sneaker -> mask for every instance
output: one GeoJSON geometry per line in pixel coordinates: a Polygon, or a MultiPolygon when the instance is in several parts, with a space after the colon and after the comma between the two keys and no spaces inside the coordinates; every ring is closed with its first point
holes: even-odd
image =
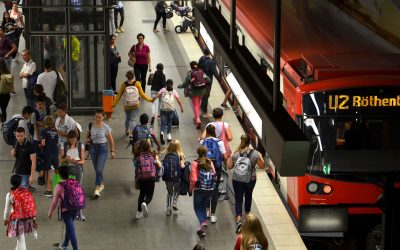
{"type": "Polygon", "coordinates": [[[172,211],[169,207],[166,212],[166,216],[171,216],[172,212],[172,211]]]}
{"type": "Polygon", "coordinates": [[[67,250],[68,248],[69,247],[65,247],[64,248],[63,243],[59,243],[58,247],[60,248],[58,249],[67,250]]]}
{"type": "Polygon", "coordinates": [[[178,211],[178,208],[176,204],[174,204],[173,203],[172,208],[174,211],[178,211]]]}
{"type": "Polygon", "coordinates": [[[148,217],[148,210],[147,206],[145,202],[144,201],[141,205],[142,211],[144,217],[148,217]]]}
{"type": "Polygon", "coordinates": [[[155,119],[154,115],[151,119],[151,122],[150,123],[152,127],[154,124],[155,119]]]}
{"type": "Polygon", "coordinates": [[[43,177],[42,176],[38,176],[37,180],[38,184],[39,185],[43,186],[45,183],[45,181],[43,177]]]}
{"type": "Polygon", "coordinates": [[[211,224],[212,223],[216,223],[217,222],[217,218],[213,213],[210,217],[211,224]]]}
{"type": "Polygon", "coordinates": [[[236,226],[235,233],[238,234],[240,233],[240,230],[242,225],[241,221],[237,221],[239,222],[236,222],[236,226]]]}
{"type": "Polygon", "coordinates": [[[224,104],[219,105],[224,109],[227,110],[231,109],[227,106],[229,105],[224,104]]]}
{"type": "Polygon", "coordinates": [[[164,137],[164,133],[162,131],[160,134],[160,140],[162,145],[166,144],[165,143],[164,137]]]}
{"type": "Polygon", "coordinates": [[[46,197],[53,197],[52,191],[45,191],[42,195],[46,197]]]}
{"type": "Polygon", "coordinates": [[[11,91],[13,92],[10,92],[10,96],[16,96],[17,95],[15,91],[11,91]]]}
{"type": "Polygon", "coordinates": [[[99,187],[99,192],[102,192],[104,189],[104,184],[101,184],[99,187]]]}
{"type": "Polygon", "coordinates": [[[32,192],[37,190],[36,189],[36,188],[30,185],[29,184],[28,190],[32,192]]]}
{"type": "Polygon", "coordinates": [[[198,236],[201,238],[206,236],[206,233],[207,225],[203,225],[197,232],[198,236]]]}
{"type": "Polygon", "coordinates": [[[100,193],[99,188],[97,185],[96,188],[94,192],[94,196],[95,198],[99,198],[100,197],[100,193]]]}
{"type": "Polygon", "coordinates": [[[123,33],[125,31],[122,26],[118,28],[121,29],[119,30],[123,33]]]}
{"type": "Polygon", "coordinates": [[[168,133],[167,136],[167,140],[168,142],[172,141],[172,138],[171,133],[168,133]]]}
{"type": "Polygon", "coordinates": [[[204,118],[210,118],[213,116],[209,113],[205,113],[201,116],[204,118]]]}
{"type": "Polygon", "coordinates": [[[165,28],[162,30],[165,32],[169,32],[169,29],[165,28]]]}
{"type": "Polygon", "coordinates": [[[12,62],[16,62],[16,58],[14,58],[13,57],[12,62]]]}
{"type": "Polygon", "coordinates": [[[76,219],[83,222],[86,221],[86,217],[81,213],[81,214],[76,216],[76,219]]]}
{"type": "Polygon", "coordinates": [[[143,218],[143,213],[138,211],[137,210],[136,217],[134,218],[139,219],[143,218]]]}
{"type": "Polygon", "coordinates": [[[153,32],[159,32],[159,30],[155,29],[153,29],[153,32]]]}
{"type": "Polygon", "coordinates": [[[116,30],[116,33],[121,33],[121,31],[118,27],[116,30]]]}

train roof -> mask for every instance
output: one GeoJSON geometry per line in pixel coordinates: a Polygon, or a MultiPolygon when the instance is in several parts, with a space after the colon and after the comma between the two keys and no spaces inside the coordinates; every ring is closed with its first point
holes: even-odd
{"type": "MultiPolygon", "coordinates": [[[[300,59],[304,55],[317,55],[338,53],[359,52],[363,52],[380,54],[387,53],[399,53],[400,50],[389,43],[350,17],[341,10],[327,1],[315,0],[300,1],[296,0],[282,0],[281,58],[287,62],[300,59]]],[[[236,0],[237,6],[237,20],[246,30],[268,57],[273,58],[274,8],[274,1],[270,0],[236,0]]],[[[225,6],[229,8],[230,4],[230,0],[221,0],[225,6]]]]}

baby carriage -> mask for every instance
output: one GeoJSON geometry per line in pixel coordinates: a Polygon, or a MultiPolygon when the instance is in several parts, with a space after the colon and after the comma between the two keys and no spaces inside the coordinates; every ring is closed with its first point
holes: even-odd
{"type": "Polygon", "coordinates": [[[179,6],[174,3],[171,3],[170,7],[178,16],[182,17],[182,20],[180,24],[175,27],[176,34],[177,33],[179,33],[186,32],[189,27],[192,32],[195,28],[194,24],[195,26],[194,20],[196,19],[188,13],[192,12],[192,8],[191,8],[187,6],[179,6]]]}

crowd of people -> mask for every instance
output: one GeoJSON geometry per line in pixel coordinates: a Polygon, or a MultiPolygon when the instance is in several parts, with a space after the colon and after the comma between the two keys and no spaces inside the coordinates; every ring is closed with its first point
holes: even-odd
{"type": "MultiPolygon", "coordinates": [[[[199,60],[190,62],[190,70],[184,77],[184,81],[177,88],[184,88],[185,97],[189,97],[193,107],[193,121],[196,129],[205,128],[200,135],[196,160],[187,161],[185,155],[189,149],[184,150],[178,138],[172,138],[173,119],[177,112],[175,102],[179,105],[180,111],[184,113],[184,107],[172,80],[165,77],[163,64],[157,64],[156,71],[152,74],[150,51],[150,46],[144,43],[145,35],[140,32],[137,36],[138,42],[131,47],[128,54],[132,70],[128,70],[125,74],[126,79],[117,90],[116,81],[121,56],[116,47],[116,34],[110,35],[111,86],[115,92],[114,109],[122,99],[125,116],[125,135],[129,138],[135,172],[134,185],[139,192],[135,219],[139,220],[149,215],[149,206],[152,200],[156,182],[162,179],[166,187],[166,217],[179,210],[178,201],[180,195],[187,194],[193,196],[193,208],[199,223],[199,228],[196,232],[200,239],[207,235],[208,222],[217,223],[216,211],[218,206],[219,190],[223,173],[232,170],[235,199],[235,216],[237,239],[234,249],[268,249],[268,242],[262,230],[261,224],[255,215],[251,213],[252,193],[256,183],[256,167],[264,168],[264,159],[260,152],[251,148],[250,136],[241,135],[239,148],[232,150],[230,143],[234,137],[229,124],[223,120],[223,108],[217,107],[212,110],[212,114],[208,113],[208,101],[214,75],[219,82],[221,78],[209,50],[205,49],[204,54],[199,60]],[[151,117],[143,112],[144,101],[151,102],[151,117]],[[159,136],[154,132],[154,121],[161,117],[159,136]],[[201,113],[208,118],[212,117],[214,121],[202,126],[201,113]],[[151,85],[151,96],[146,95],[146,85],[151,85]],[[147,84],[147,72],[151,73],[147,84]],[[243,199],[245,211],[243,219],[243,199]]],[[[26,249],[25,234],[33,232],[38,228],[36,204],[31,192],[35,192],[38,188],[33,184],[43,185],[43,196],[53,198],[47,215],[51,219],[58,205],[66,229],[64,241],[57,246],[61,249],[67,249],[70,243],[74,250],[79,249],[74,224],[75,219],[84,221],[85,194],[82,187],[83,173],[86,160],[84,154],[86,149],[89,153],[95,174],[93,199],[99,199],[105,187],[104,172],[108,158],[115,159],[116,149],[111,126],[104,122],[105,117],[102,111],[95,111],[93,121],[83,126],[69,115],[67,103],[56,101],[57,83],[63,80],[61,75],[51,67],[51,62],[47,58],[42,65],[44,69],[33,85],[31,79],[38,66],[31,57],[30,51],[26,49],[21,52],[24,63],[19,75],[26,100],[20,115],[13,115],[11,119],[7,119],[7,108],[10,96],[15,93],[13,76],[10,72],[9,60],[17,50],[17,27],[10,38],[3,37],[12,30],[1,26],[0,31],[0,72],[1,78],[0,87],[1,120],[14,137],[7,141],[11,148],[10,154],[15,158],[13,174],[10,180],[11,188],[7,195],[4,216],[4,224],[7,229],[7,237],[17,237],[17,249],[26,249]],[[3,85],[8,88],[3,92],[3,85]],[[10,126],[14,121],[16,126],[10,126]]],[[[114,15],[121,14],[119,26],[115,15],[113,18],[115,33],[123,33],[124,12],[122,2],[118,0],[114,15]]],[[[164,1],[159,1],[156,8],[157,18],[154,28],[155,32],[159,20],[163,17],[162,8],[164,1]]],[[[3,22],[9,23],[14,14],[11,10],[10,15],[3,14],[3,22]]],[[[192,249],[206,249],[199,244],[192,249]]],[[[16,20],[20,20],[17,14],[16,20]]]]}

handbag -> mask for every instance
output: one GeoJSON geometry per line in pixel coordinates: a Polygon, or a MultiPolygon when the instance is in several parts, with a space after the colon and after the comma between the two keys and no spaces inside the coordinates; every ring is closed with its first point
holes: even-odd
{"type": "Polygon", "coordinates": [[[150,73],[147,81],[147,85],[152,85],[152,83],[154,75],[153,73],[150,73]]]}
{"type": "Polygon", "coordinates": [[[130,67],[134,67],[135,63],[135,60],[130,58],[129,57],[128,64],[130,67]]]}

